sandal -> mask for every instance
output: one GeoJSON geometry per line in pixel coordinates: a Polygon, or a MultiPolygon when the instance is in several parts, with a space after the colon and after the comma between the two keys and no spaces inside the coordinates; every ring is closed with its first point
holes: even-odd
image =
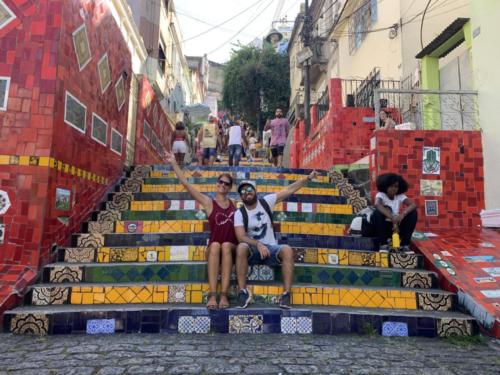
{"type": "Polygon", "coordinates": [[[227,293],[221,293],[220,295],[221,299],[219,303],[219,309],[225,309],[229,308],[230,305],[229,304],[227,293]],[[226,302],[223,303],[222,301],[222,297],[225,297],[226,301],[226,302]]]}
{"type": "Polygon", "coordinates": [[[211,310],[215,310],[219,307],[218,306],[216,298],[217,294],[214,292],[209,292],[207,298],[208,296],[208,300],[206,305],[207,309],[211,310]],[[213,298],[213,300],[210,299],[213,298]]]}

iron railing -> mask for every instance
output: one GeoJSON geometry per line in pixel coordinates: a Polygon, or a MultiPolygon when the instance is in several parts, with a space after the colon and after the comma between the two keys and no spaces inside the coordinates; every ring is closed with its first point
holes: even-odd
{"type": "Polygon", "coordinates": [[[383,109],[391,115],[396,124],[407,124],[408,128],[420,130],[480,130],[478,105],[477,101],[478,95],[477,91],[447,90],[449,91],[429,90],[401,90],[380,88],[375,90],[374,94],[375,110],[375,121],[378,127],[380,124],[380,111],[383,109]]]}
{"type": "Polygon", "coordinates": [[[379,73],[371,75],[366,80],[346,79],[342,80],[342,93],[343,103],[345,107],[363,107],[374,108],[375,106],[374,93],[376,89],[400,89],[401,82],[398,80],[380,80],[379,73]]]}
{"type": "Polygon", "coordinates": [[[328,86],[317,101],[317,122],[319,123],[328,112],[329,110],[329,95],[328,86]]]}

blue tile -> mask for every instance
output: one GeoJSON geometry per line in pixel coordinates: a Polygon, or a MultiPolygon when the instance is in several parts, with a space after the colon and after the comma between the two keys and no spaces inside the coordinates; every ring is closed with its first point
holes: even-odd
{"type": "Polygon", "coordinates": [[[314,334],[332,334],[332,315],[329,313],[324,313],[314,312],[316,313],[312,313],[312,329],[314,334]]]}
{"type": "Polygon", "coordinates": [[[382,336],[393,337],[408,337],[408,327],[407,323],[401,322],[387,321],[382,324],[382,336]]]}

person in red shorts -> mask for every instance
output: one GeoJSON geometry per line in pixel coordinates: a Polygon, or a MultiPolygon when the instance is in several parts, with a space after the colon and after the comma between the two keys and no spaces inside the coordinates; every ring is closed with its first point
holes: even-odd
{"type": "Polygon", "coordinates": [[[234,215],[236,208],[235,204],[228,196],[233,184],[233,179],[231,175],[227,173],[222,173],[217,179],[215,199],[201,193],[187,181],[173,154],[166,152],[166,161],[171,165],[178,178],[181,183],[191,195],[204,209],[207,215],[210,229],[210,234],[208,246],[206,250],[206,254],[208,265],[208,277],[209,289],[207,305],[207,309],[224,309],[229,307],[228,292],[233,261],[232,255],[237,243],[234,227],[234,215]],[[221,290],[219,303],[217,305],[217,280],[220,269],[221,276],[221,290]]]}

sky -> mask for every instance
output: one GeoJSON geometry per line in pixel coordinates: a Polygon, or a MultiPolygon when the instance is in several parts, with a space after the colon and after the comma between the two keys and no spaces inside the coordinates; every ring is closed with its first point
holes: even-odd
{"type": "Polygon", "coordinates": [[[294,21],[300,7],[301,0],[176,0],[175,5],[184,43],[183,47],[185,56],[200,56],[206,53],[211,61],[222,63],[229,61],[231,51],[236,43],[248,44],[257,37],[261,38],[266,36],[276,15],[276,21],[286,16],[288,21],[294,21]],[[211,28],[228,20],[230,20],[221,26],[207,32],[211,28]],[[277,9],[281,5],[281,11],[277,9]]]}

